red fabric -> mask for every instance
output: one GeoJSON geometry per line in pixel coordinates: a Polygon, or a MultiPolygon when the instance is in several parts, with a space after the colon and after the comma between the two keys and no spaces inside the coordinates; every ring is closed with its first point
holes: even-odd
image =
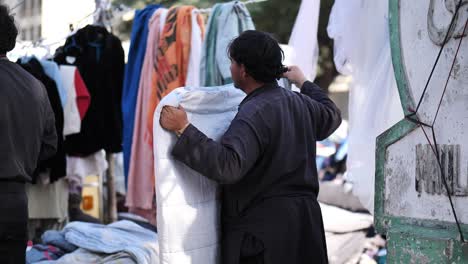
{"type": "Polygon", "coordinates": [[[91,101],[91,97],[78,69],[75,72],[75,86],[77,97],[76,96],[77,105],[80,115],[82,121],[84,117],[88,110],[91,101]]]}

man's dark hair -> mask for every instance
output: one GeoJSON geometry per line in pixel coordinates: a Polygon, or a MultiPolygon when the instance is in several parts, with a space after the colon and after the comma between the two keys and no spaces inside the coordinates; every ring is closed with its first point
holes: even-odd
{"type": "Polygon", "coordinates": [[[14,17],[10,13],[9,9],[5,4],[0,4],[0,54],[5,54],[10,51],[15,47],[16,42],[16,38],[18,34],[18,31],[15,24],[14,17]]]}
{"type": "Polygon", "coordinates": [[[247,73],[254,79],[259,82],[268,83],[280,78],[285,71],[285,67],[282,63],[284,57],[284,53],[277,41],[270,34],[263,32],[253,30],[249,30],[242,33],[242,34],[232,41],[229,47],[229,54],[230,58],[239,64],[244,65],[247,73]]]}

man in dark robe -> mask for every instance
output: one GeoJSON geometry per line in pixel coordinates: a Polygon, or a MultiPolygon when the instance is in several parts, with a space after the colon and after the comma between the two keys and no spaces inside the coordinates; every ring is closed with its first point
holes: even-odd
{"type": "Polygon", "coordinates": [[[255,31],[246,31],[233,41],[229,48],[232,78],[236,87],[243,90],[247,95],[239,107],[239,112],[220,141],[216,142],[209,138],[188,122],[184,109],[166,106],[163,110],[160,121],[162,127],[176,133],[179,138],[172,152],[174,157],[196,171],[222,185],[222,264],[254,263],[277,264],[297,264],[328,263],[325,236],[320,208],[317,199],[319,189],[315,159],[316,155],[316,141],[326,139],[341,123],[340,112],[324,91],[311,82],[307,81],[300,69],[294,66],[285,68],[282,63],[284,55],[276,40],[266,33],[255,31]],[[275,79],[284,76],[301,89],[300,94],[278,86],[275,79]]]}
{"type": "Polygon", "coordinates": [[[28,201],[26,193],[26,182],[31,182],[38,164],[54,156],[57,149],[57,136],[55,118],[48,95],[47,91],[41,83],[18,65],[8,60],[5,54],[14,48],[18,33],[13,17],[5,5],[0,4],[0,264],[18,264],[25,263],[27,240],[28,208],[28,201]]]}

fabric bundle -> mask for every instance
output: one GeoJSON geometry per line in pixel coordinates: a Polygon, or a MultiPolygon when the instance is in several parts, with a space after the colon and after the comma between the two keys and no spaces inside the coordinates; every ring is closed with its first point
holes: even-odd
{"type": "Polygon", "coordinates": [[[165,97],[161,102],[154,116],[155,124],[154,129],[155,169],[157,180],[156,190],[157,194],[157,219],[161,264],[173,263],[182,264],[215,264],[220,262],[220,211],[219,188],[216,183],[201,175],[173,158],[171,151],[177,139],[174,134],[163,129],[158,122],[163,105],[183,106],[188,114],[189,121],[196,126],[209,137],[218,140],[224,134],[238,110],[238,106],[246,94],[230,85],[216,87],[188,87],[176,89],[165,97]]]}
{"type": "Polygon", "coordinates": [[[47,232],[43,237],[43,241],[48,246],[40,246],[39,249],[52,247],[60,249],[61,252],[72,252],[57,259],[40,262],[42,264],[99,263],[117,263],[140,264],[149,264],[158,263],[158,239],[157,234],[138,225],[132,222],[123,220],[106,226],[104,225],[79,222],[73,222],[67,225],[62,232],[47,232]]]}

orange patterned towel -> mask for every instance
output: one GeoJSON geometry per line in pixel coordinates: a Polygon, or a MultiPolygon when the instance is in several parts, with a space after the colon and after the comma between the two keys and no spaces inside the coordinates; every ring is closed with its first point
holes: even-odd
{"type": "MultiPolygon", "coordinates": [[[[147,118],[147,128],[148,138],[148,143],[152,145],[153,140],[153,117],[155,109],[162,98],[176,88],[184,86],[186,81],[190,53],[192,24],[191,26],[191,13],[194,8],[193,6],[178,6],[169,9],[164,28],[159,41],[158,51],[154,71],[152,75],[152,85],[147,118]]],[[[203,19],[199,13],[197,20],[204,29],[203,19]]]]}

